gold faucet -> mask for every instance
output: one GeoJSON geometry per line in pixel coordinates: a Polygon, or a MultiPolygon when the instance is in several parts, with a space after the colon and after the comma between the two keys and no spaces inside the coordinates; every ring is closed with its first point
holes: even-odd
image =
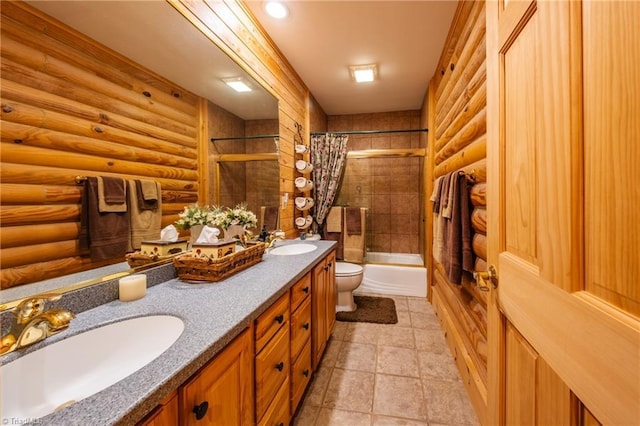
{"type": "Polygon", "coordinates": [[[265,242],[267,244],[267,248],[270,248],[275,246],[275,242],[278,241],[284,241],[285,239],[285,235],[284,231],[279,230],[275,230],[275,231],[270,232],[265,242]]]}
{"type": "Polygon", "coordinates": [[[47,301],[55,301],[61,298],[61,294],[42,294],[27,298],[18,304],[14,310],[16,319],[10,331],[1,338],[0,355],[8,353],[43,340],[48,337],[64,330],[69,326],[70,322],[75,316],[69,311],[62,309],[50,309],[45,311],[45,305],[47,301]]]}

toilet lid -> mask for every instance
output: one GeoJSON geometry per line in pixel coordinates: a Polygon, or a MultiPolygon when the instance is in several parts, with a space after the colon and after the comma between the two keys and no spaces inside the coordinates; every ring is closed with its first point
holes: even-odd
{"type": "Polygon", "coordinates": [[[357,275],[363,273],[363,268],[359,265],[346,262],[336,262],[336,275],[346,276],[357,275]]]}

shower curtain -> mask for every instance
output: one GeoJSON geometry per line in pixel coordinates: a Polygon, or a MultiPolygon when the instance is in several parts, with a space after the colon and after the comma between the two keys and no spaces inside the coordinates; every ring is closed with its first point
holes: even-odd
{"type": "Polygon", "coordinates": [[[323,227],[324,222],[335,198],[344,169],[346,161],[348,136],[345,135],[328,133],[323,135],[315,135],[311,137],[311,162],[313,166],[314,198],[315,211],[314,216],[315,220],[319,227],[323,227]]]}

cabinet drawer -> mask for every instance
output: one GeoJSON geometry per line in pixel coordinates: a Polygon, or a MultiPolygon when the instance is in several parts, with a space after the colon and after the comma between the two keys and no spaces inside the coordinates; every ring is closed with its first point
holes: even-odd
{"type": "Polygon", "coordinates": [[[291,316],[291,355],[292,359],[296,359],[305,344],[311,335],[311,301],[309,297],[291,316]]]}
{"type": "Polygon", "coordinates": [[[295,311],[300,304],[310,295],[311,291],[311,275],[312,274],[308,273],[295,284],[291,289],[291,312],[295,311]]]}
{"type": "Polygon", "coordinates": [[[288,426],[290,417],[289,402],[289,380],[286,380],[279,389],[274,400],[266,412],[263,418],[259,421],[258,426],[288,426]]]}
{"type": "Polygon", "coordinates": [[[255,326],[255,347],[256,353],[260,352],[263,348],[281,327],[281,326],[289,321],[289,294],[287,291],[279,300],[274,303],[261,315],[256,319],[255,326]]]}
{"type": "Polygon", "coordinates": [[[291,409],[294,413],[303,395],[307,385],[310,380],[312,371],[311,370],[311,342],[307,341],[306,345],[303,347],[299,357],[294,362],[292,366],[291,377],[291,409]]]}
{"type": "Polygon", "coordinates": [[[256,357],[255,362],[256,400],[256,418],[261,419],[284,381],[289,377],[290,367],[290,346],[289,342],[290,336],[288,322],[287,326],[280,329],[274,337],[256,357]]]}

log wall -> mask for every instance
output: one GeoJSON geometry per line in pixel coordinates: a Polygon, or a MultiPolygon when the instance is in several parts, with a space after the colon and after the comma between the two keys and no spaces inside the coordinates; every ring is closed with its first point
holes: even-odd
{"type": "MultiPolygon", "coordinates": [[[[469,177],[471,188],[473,248],[476,259],[476,270],[486,270],[486,120],[485,13],[484,2],[460,1],[435,74],[431,81],[429,103],[430,107],[429,116],[430,139],[428,157],[430,161],[428,173],[430,181],[428,187],[433,188],[434,179],[453,171],[464,171],[469,177]]],[[[484,423],[487,407],[487,295],[479,290],[471,275],[465,272],[460,286],[448,281],[442,265],[435,261],[430,250],[429,266],[432,302],[447,337],[448,342],[480,420],[484,423]]]]}
{"type": "MultiPolygon", "coordinates": [[[[1,267],[0,288],[8,288],[120,261],[124,258],[95,263],[79,254],[78,241],[81,189],[76,183],[75,176],[119,176],[129,179],[145,178],[160,182],[163,189],[163,227],[173,222],[184,205],[195,202],[210,203],[212,173],[208,162],[210,146],[208,136],[210,104],[196,96],[21,2],[3,2],[1,13],[2,43],[1,113],[0,214],[0,251],[1,267]]],[[[294,193],[293,138],[296,123],[308,123],[308,90],[245,6],[236,2],[198,2],[171,0],[171,4],[190,19],[212,40],[279,100],[280,160],[280,192],[294,193]]],[[[293,196],[281,214],[281,224],[288,235],[293,235],[293,196]]]]}

